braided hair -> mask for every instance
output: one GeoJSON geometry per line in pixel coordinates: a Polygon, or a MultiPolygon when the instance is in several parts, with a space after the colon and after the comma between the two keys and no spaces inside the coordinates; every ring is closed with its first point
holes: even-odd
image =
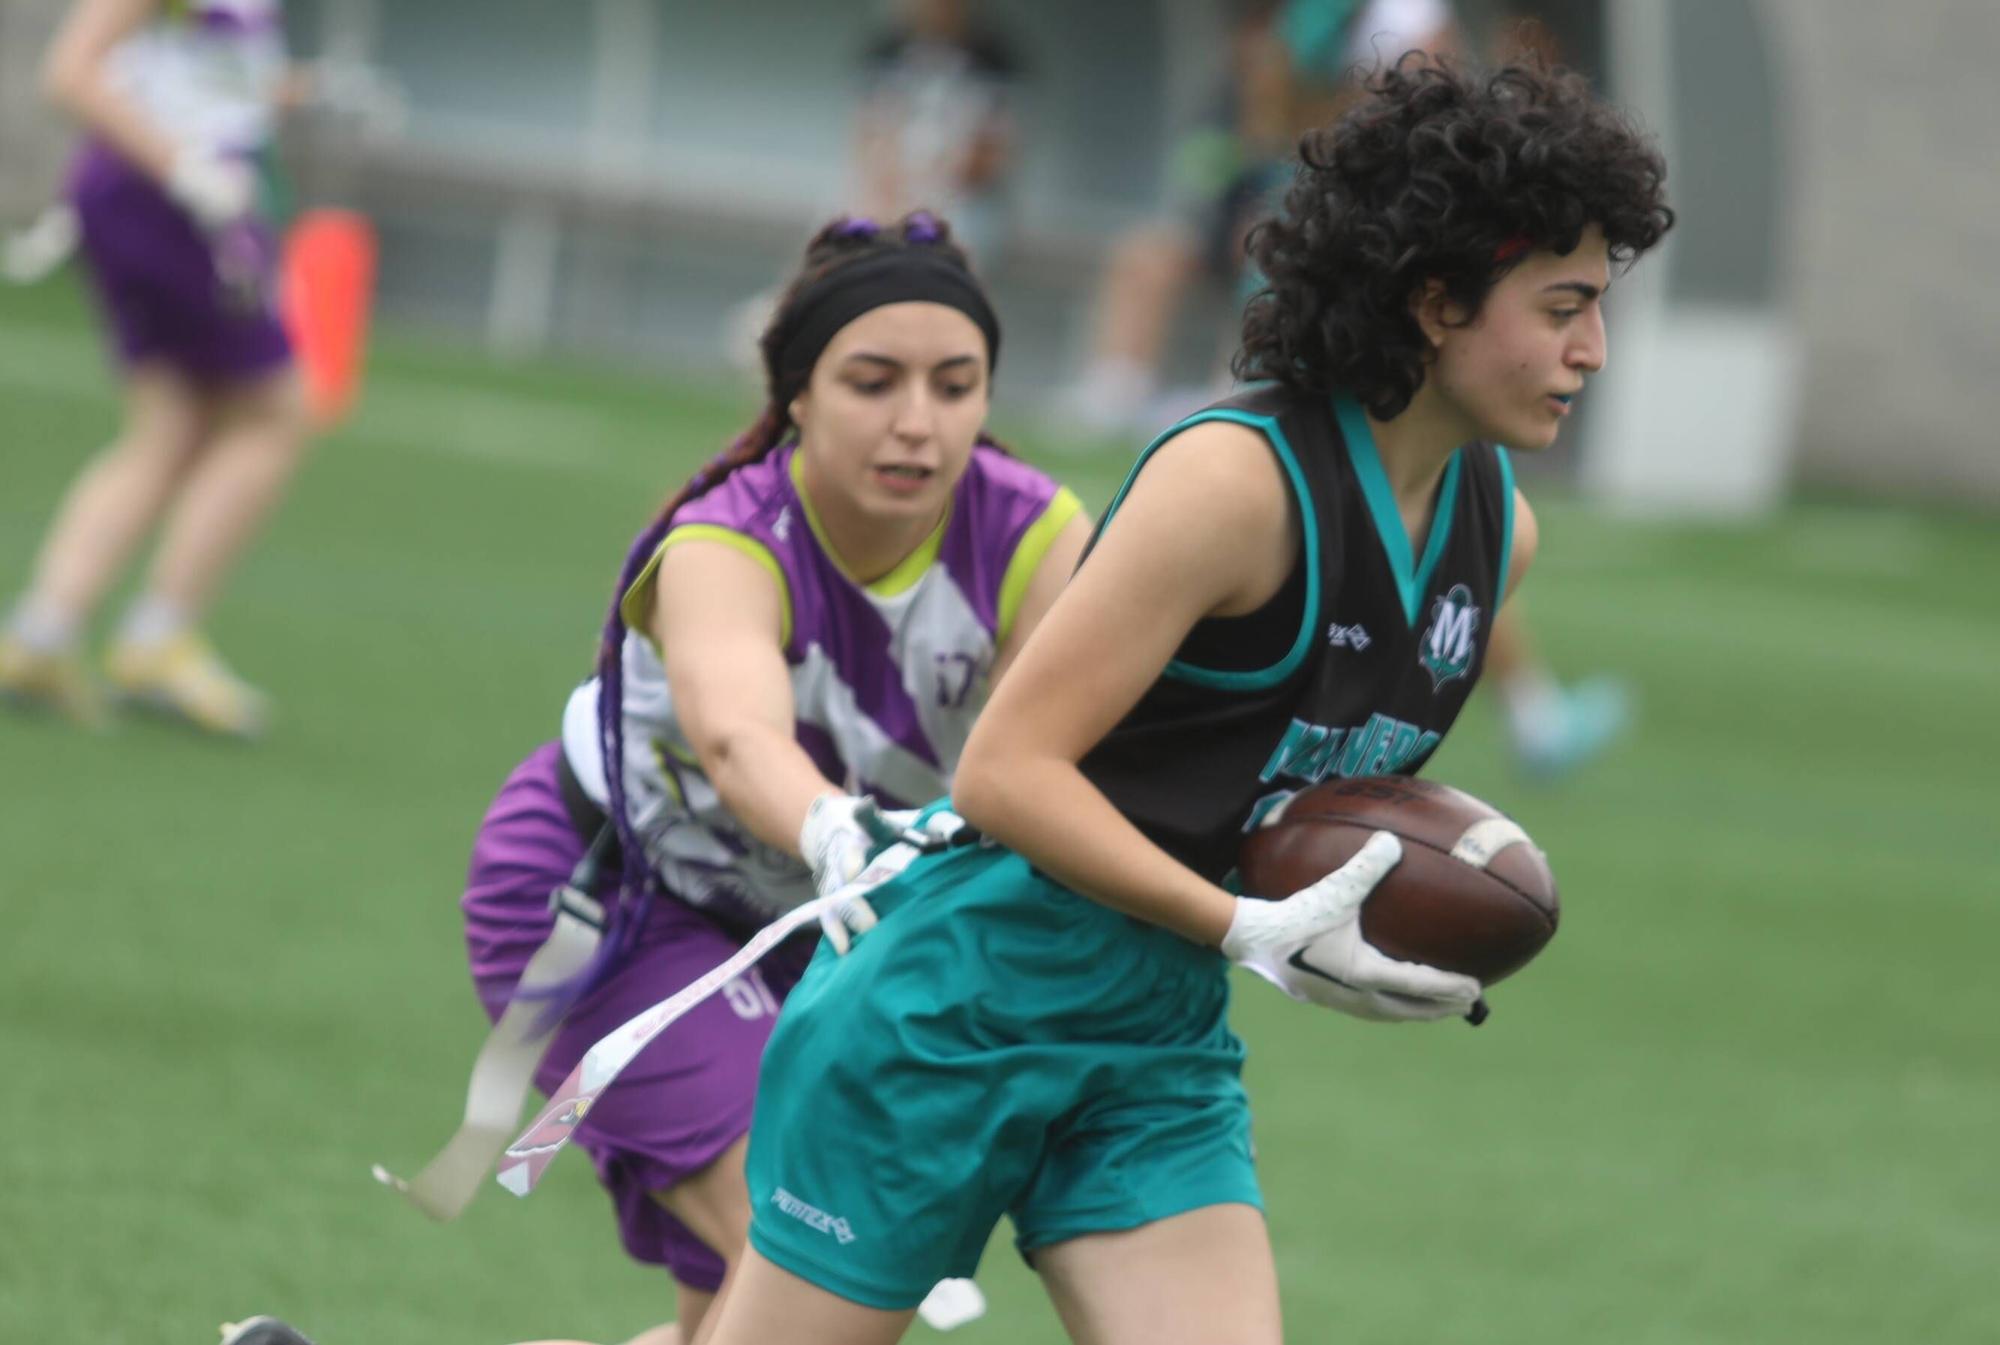
{"type": "MultiPolygon", "coordinates": [[[[798,438],[789,407],[810,380],[813,367],[784,367],[783,339],[800,295],[823,278],[860,261],[901,249],[920,249],[971,273],[967,255],[952,240],[947,222],[920,209],[884,227],[869,219],[843,216],[822,227],[807,246],[801,271],[787,286],[759,342],[766,378],[766,402],[758,418],[666,502],[633,542],[622,565],[603,628],[597,656],[599,742],[605,769],[608,820],[615,830],[623,861],[602,944],[591,964],[571,982],[553,989],[557,1012],[592,990],[632,946],[657,894],[658,882],[630,816],[624,780],[623,652],[628,631],[622,602],[669,532],[679,510],[720,486],[733,472],[759,462],[798,438]]],[[[980,444],[997,448],[997,443],[982,435],[980,444]]]]}

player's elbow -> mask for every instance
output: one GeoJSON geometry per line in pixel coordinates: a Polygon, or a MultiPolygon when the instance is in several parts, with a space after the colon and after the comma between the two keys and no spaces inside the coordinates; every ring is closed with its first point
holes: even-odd
{"type": "Polygon", "coordinates": [[[42,63],[38,72],[38,85],[40,93],[45,102],[64,111],[75,112],[84,76],[74,60],[68,59],[60,52],[52,52],[42,63]]]}
{"type": "Polygon", "coordinates": [[[982,831],[989,831],[1004,812],[1001,800],[1005,797],[1004,768],[995,759],[995,753],[986,750],[976,729],[953,775],[951,790],[952,807],[957,814],[982,831]]]}
{"type": "Polygon", "coordinates": [[[952,779],[953,810],[983,833],[1004,840],[1017,834],[1019,819],[1031,807],[1034,794],[1030,779],[1034,773],[1032,761],[1024,754],[1011,748],[993,734],[982,734],[976,727],[952,779]]]}
{"type": "Polygon", "coordinates": [[[41,95],[48,104],[74,117],[84,119],[90,103],[92,87],[97,77],[96,63],[87,56],[59,45],[46,55],[38,72],[38,82],[41,95]]]}
{"type": "Polygon", "coordinates": [[[761,727],[747,720],[708,726],[690,736],[690,744],[696,763],[727,804],[750,779],[757,755],[754,744],[761,727]]]}

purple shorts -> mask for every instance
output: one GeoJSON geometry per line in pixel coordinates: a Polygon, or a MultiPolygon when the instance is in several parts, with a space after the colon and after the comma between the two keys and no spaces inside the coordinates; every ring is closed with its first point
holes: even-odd
{"type": "Polygon", "coordinates": [[[276,311],[277,244],[270,227],[259,219],[244,220],[210,238],[147,176],[103,144],[87,141],[71,166],[67,192],[79,220],[82,251],[118,355],[127,366],[160,360],[203,382],[251,383],[290,364],[290,346],[276,311]]]}
{"type": "MultiPolygon", "coordinates": [[[[724,1261],[653,1197],[713,1162],[749,1130],[759,1063],[779,1006],[802,972],[811,947],[794,939],[650,1043],[595,1104],[574,1139],[590,1155],[613,1201],[624,1246],[640,1262],[664,1265],[681,1284],[713,1292],[721,1283],[724,1261]]],[[[462,906],[474,985],[490,1018],[499,1018],[528,962],[552,929],[548,895],[568,879],[586,847],[564,806],[558,781],[559,744],[538,747],[509,777],[483,821],[474,845],[462,906]]],[[[741,944],[699,912],[664,895],[657,900],[635,948],[606,983],[569,1012],[537,1069],[536,1084],[547,1094],[603,1035],[727,959],[741,944]]],[[[615,873],[602,886],[615,888],[615,873]]]]}

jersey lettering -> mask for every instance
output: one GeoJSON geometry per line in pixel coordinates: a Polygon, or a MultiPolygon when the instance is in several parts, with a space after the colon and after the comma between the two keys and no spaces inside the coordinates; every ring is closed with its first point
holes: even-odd
{"type": "Polygon", "coordinates": [[[1439,743],[1442,736],[1382,713],[1373,713],[1365,724],[1350,728],[1322,726],[1294,718],[1258,777],[1267,782],[1283,777],[1317,783],[1333,775],[1349,777],[1398,773],[1424,760],[1439,743]]]}

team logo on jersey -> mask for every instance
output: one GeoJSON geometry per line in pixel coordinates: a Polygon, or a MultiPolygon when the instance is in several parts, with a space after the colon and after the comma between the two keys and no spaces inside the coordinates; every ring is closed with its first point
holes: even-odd
{"type": "Polygon", "coordinates": [[[1330,646],[1334,648],[1348,648],[1358,652],[1365,650],[1371,642],[1371,637],[1362,624],[1356,622],[1348,626],[1334,621],[1328,628],[1327,635],[1330,646]]]}
{"type": "Polygon", "coordinates": [[[1481,609],[1473,604],[1471,591],[1465,584],[1455,584],[1434,603],[1430,625],[1419,641],[1419,663],[1431,675],[1435,694],[1448,682],[1469,675],[1481,609]]]}

